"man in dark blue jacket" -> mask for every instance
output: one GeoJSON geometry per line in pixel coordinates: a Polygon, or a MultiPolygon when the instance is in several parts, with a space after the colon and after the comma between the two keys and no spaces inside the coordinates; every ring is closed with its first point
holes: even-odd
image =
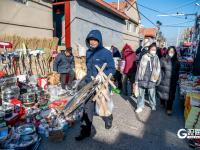
{"type": "MultiPolygon", "coordinates": [[[[74,67],[74,58],[72,54],[72,48],[70,47],[65,50],[61,50],[61,54],[60,52],[57,57],[55,59],[53,66],[53,71],[58,72],[60,74],[60,78],[61,86],[63,90],[63,92],[67,92],[65,90],[66,80],[67,74],[71,75],[69,80],[68,85],[71,86],[71,83],[73,79],[74,75],[73,71],[74,67]]],[[[62,94],[62,91],[61,92],[62,94]]]]}
{"type": "MultiPolygon", "coordinates": [[[[87,50],[86,57],[87,73],[86,77],[86,81],[87,83],[91,81],[92,80],[91,76],[96,77],[98,73],[98,71],[95,66],[96,65],[100,67],[101,68],[105,62],[107,65],[104,71],[104,73],[107,75],[116,73],[115,72],[115,67],[113,58],[111,52],[103,47],[102,36],[100,31],[98,30],[92,30],[88,35],[86,39],[86,44],[89,49],[87,50]]],[[[93,100],[89,100],[85,105],[83,116],[82,118],[82,122],[86,122],[84,123],[86,124],[81,126],[82,128],[80,135],[77,137],[76,138],[77,141],[80,141],[91,135],[91,129],[93,118],[95,107],[95,103],[93,100]]],[[[110,129],[112,126],[112,119],[113,121],[112,114],[111,116],[103,118],[105,122],[105,127],[106,129],[110,129]]]]}

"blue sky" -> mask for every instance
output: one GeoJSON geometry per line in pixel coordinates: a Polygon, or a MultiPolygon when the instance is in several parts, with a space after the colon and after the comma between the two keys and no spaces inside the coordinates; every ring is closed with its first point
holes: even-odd
{"type": "MultiPolygon", "coordinates": [[[[200,0],[137,0],[137,3],[142,5],[156,10],[160,12],[164,12],[168,14],[173,14],[178,12],[181,13],[189,14],[194,13],[200,11],[200,7],[195,5],[196,2],[200,3],[200,0]]],[[[191,26],[195,23],[194,22],[193,20],[196,18],[193,16],[188,16],[186,20],[185,17],[177,17],[179,18],[173,17],[158,17],[157,15],[162,14],[160,13],[151,11],[139,6],[139,11],[142,13],[153,22],[154,22],[155,24],[158,19],[164,25],[183,26],[191,26]]],[[[176,40],[179,32],[180,34],[184,28],[185,27],[163,27],[165,26],[161,27],[161,31],[162,31],[164,35],[167,39],[169,45],[172,45],[176,43],[176,40]]],[[[141,15],[142,20],[142,24],[146,27],[154,27],[150,22],[143,17],[141,15]]],[[[104,1],[111,2],[117,2],[117,0],[106,0],[104,1]]]]}

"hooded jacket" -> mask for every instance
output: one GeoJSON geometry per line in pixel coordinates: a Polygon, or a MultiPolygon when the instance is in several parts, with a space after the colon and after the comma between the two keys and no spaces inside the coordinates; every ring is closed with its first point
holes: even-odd
{"type": "Polygon", "coordinates": [[[118,49],[119,48],[113,47],[112,51],[113,53],[113,57],[116,58],[121,58],[121,55],[118,49]]]}
{"type": "Polygon", "coordinates": [[[130,45],[126,44],[123,49],[122,52],[123,50],[123,59],[124,59],[126,63],[125,62],[125,67],[123,73],[125,74],[129,74],[133,72],[135,69],[135,71],[137,70],[136,65],[136,54],[133,50],[130,45]]]}
{"type": "Polygon", "coordinates": [[[86,63],[87,69],[86,82],[90,82],[92,80],[91,77],[96,77],[98,73],[98,71],[95,66],[96,65],[100,67],[101,68],[105,62],[107,65],[104,71],[104,73],[107,75],[116,73],[115,72],[115,66],[112,54],[111,52],[103,47],[102,36],[101,32],[98,30],[92,30],[88,35],[86,39],[86,44],[89,49],[87,50],[86,55],[86,63]],[[96,49],[91,48],[89,43],[89,39],[94,39],[98,40],[99,44],[96,49]]]}
{"type": "Polygon", "coordinates": [[[55,71],[59,73],[69,73],[74,67],[74,57],[72,56],[66,56],[64,51],[61,51],[61,53],[59,53],[55,59],[53,66],[53,71],[55,71]]]}

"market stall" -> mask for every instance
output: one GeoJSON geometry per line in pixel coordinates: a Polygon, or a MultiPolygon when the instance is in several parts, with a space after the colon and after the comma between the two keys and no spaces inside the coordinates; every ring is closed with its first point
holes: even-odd
{"type": "MultiPolygon", "coordinates": [[[[185,124],[185,128],[189,130],[200,129],[200,85],[200,76],[196,76],[198,75],[192,73],[193,68],[195,64],[194,63],[194,57],[190,56],[184,56],[186,57],[181,57],[179,61],[180,61],[181,66],[180,73],[180,96],[180,100],[184,100],[184,114],[185,124]]],[[[189,145],[193,147],[199,147],[200,141],[199,139],[191,139],[189,140],[188,141],[189,145]]],[[[195,132],[194,135],[195,137],[195,132]]]]}
{"type": "Polygon", "coordinates": [[[84,85],[78,91],[78,86],[80,81],[75,81],[73,85],[74,94],[69,97],[69,93],[67,93],[60,95],[59,92],[61,88],[56,81],[57,76],[52,76],[49,78],[42,77],[35,75],[28,75],[10,76],[6,75],[0,78],[0,98],[1,102],[0,111],[0,149],[30,149],[35,150],[39,147],[40,142],[43,138],[47,138],[53,141],[59,141],[63,140],[69,127],[73,125],[75,121],[80,119],[82,114],[82,104],[86,101],[92,98],[97,102],[96,110],[98,110],[97,112],[100,116],[109,115],[111,114],[113,108],[113,104],[109,94],[109,85],[113,86],[113,91],[116,91],[116,87],[111,81],[110,79],[112,75],[106,76],[103,72],[106,66],[106,64],[101,68],[96,66],[100,76],[104,82],[101,82],[95,79],[94,79],[89,83],[84,85]]]}

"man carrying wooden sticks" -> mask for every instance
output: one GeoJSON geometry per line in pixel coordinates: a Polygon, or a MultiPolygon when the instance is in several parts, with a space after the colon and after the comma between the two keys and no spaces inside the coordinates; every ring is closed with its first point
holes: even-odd
{"type": "MultiPolygon", "coordinates": [[[[92,80],[92,76],[93,77],[100,82],[103,82],[102,77],[103,76],[98,75],[98,70],[96,67],[97,65],[100,69],[106,63],[107,65],[104,70],[105,75],[114,74],[115,72],[115,67],[113,58],[111,52],[103,47],[102,36],[100,31],[98,30],[92,30],[88,35],[86,39],[86,44],[88,48],[86,55],[87,74],[86,77],[86,83],[88,83],[92,80]]],[[[75,140],[80,141],[91,135],[91,130],[94,113],[95,107],[95,103],[96,102],[91,99],[85,103],[84,111],[82,119],[81,118],[82,123],[86,123],[85,124],[81,126],[81,130],[80,135],[75,140]]],[[[112,122],[113,118],[112,113],[110,116],[106,117],[103,118],[105,122],[105,128],[109,130],[112,126],[112,122]]]]}

